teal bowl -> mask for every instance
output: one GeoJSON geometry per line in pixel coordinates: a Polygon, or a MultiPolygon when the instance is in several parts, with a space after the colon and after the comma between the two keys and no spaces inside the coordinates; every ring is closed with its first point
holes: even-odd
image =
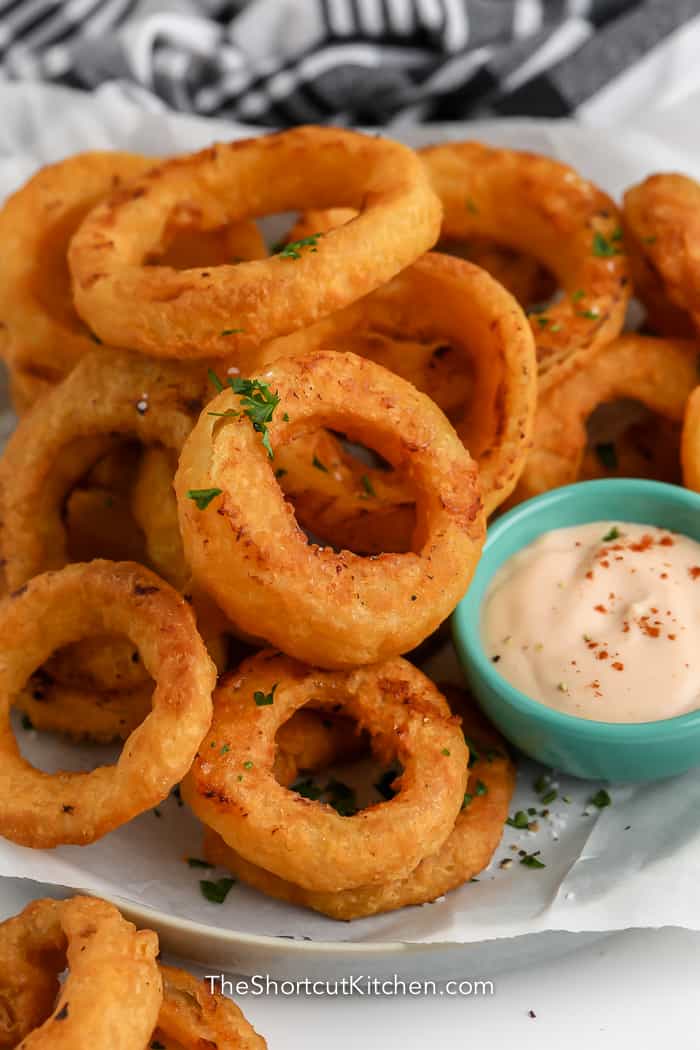
{"type": "Polygon", "coordinates": [[[655,525],[677,531],[700,542],[700,495],[680,487],[641,479],[604,479],[559,488],[525,502],[498,519],[488,530],[487,542],[469,590],[453,614],[452,627],[455,648],[471,688],[484,712],[510,742],[529,756],[560,771],[582,778],[630,781],[650,780],[680,774],[700,764],[700,711],[652,722],[616,723],[589,720],[553,710],[522,693],[499,674],[485,652],[480,637],[481,604],[495,571],[510,557],[546,531],[598,521],[624,521],[655,525]]]}

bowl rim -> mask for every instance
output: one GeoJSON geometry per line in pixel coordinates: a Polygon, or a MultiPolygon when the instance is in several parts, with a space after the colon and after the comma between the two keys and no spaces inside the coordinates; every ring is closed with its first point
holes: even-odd
{"type": "MultiPolygon", "coordinates": [[[[469,594],[484,561],[480,561],[468,590],[454,611],[451,621],[453,642],[458,654],[475,674],[486,680],[502,699],[521,714],[538,721],[558,732],[563,731],[593,739],[601,736],[621,740],[636,736],[640,742],[657,738],[661,735],[674,736],[691,731],[700,731],[700,709],[680,715],[645,722],[613,722],[584,718],[554,709],[532,698],[515,687],[494,668],[485,651],[479,634],[467,623],[467,607],[474,599],[469,594]]],[[[525,501],[504,514],[488,527],[487,538],[482,554],[496,546],[508,532],[564,500],[602,493],[606,495],[648,495],[657,502],[684,504],[700,513],[700,494],[680,486],[648,479],[624,478],[610,478],[579,482],[549,490],[525,501]]],[[[632,518],[625,518],[624,513],[609,515],[609,520],[634,522],[632,518]]],[[[484,585],[484,591],[493,575],[491,571],[484,585]]]]}

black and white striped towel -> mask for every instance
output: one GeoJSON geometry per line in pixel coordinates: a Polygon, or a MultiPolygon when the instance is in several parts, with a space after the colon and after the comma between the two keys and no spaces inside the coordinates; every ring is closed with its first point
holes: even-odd
{"type": "Polygon", "coordinates": [[[566,116],[579,110],[625,74],[628,92],[630,73],[685,25],[700,19],[700,0],[247,0],[0,0],[0,76],[9,80],[40,80],[88,89],[110,81],[149,105],[161,103],[179,111],[228,117],[242,122],[280,126],[309,121],[364,125],[453,120],[486,115],[566,116]]]}

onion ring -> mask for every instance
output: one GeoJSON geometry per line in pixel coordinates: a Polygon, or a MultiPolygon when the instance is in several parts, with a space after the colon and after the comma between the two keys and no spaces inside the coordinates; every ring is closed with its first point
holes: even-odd
{"type": "Polygon", "coordinates": [[[449,614],[467,587],[483,544],[484,524],[477,468],[444,416],[430,400],[399,378],[356,355],[322,351],[299,358],[277,360],[263,375],[269,397],[279,398],[264,435],[271,449],[278,449],[304,431],[326,426],[346,432],[353,439],[377,448],[396,468],[405,469],[416,491],[417,521],[413,551],[368,559],[308,544],[278,486],[266,450],[239,397],[229,390],[220,393],[203,413],[183,448],[175,483],[185,553],[195,579],[236,626],[250,634],[258,634],[285,651],[323,667],[341,667],[373,662],[415,647],[449,614]],[[202,491],[210,495],[201,511],[195,500],[202,491]]]}
{"type": "Polygon", "coordinates": [[[69,256],[76,310],[106,343],[129,346],[154,356],[200,358],[235,356],[246,372],[261,342],[305,326],[370,292],[415,260],[435,242],[439,231],[440,206],[414,153],[400,144],[337,128],[301,127],[278,133],[217,146],[167,162],[93,210],[71,241],[69,256]],[[316,243],[261,261],[177,272],[165,266],[144,267],[143,260],[160,240],[169,215],[181,209],[196,215],[198,228],[205,229],[251,217],[303,207],[310,200],[315,205],[349,204],[361,210],[355,222],[328,233],[316,249],[316,243]]]}
{"type": "Polygon", "coordinates": [[[77,564],[35,578],[0,604],[0,633],[8,647],[0,667],[0,698],[2,702],[0,746],[0,834],[20,844],[40,848],[92,842],[161,801],[186,772],[209,725],[216,671],[198,634],[190,607],[176,591],[148,570],[133,564],[95,561],[87,565],[77,564]],[[150,715],[130,736],[116,766],[102,767],[88,773],[44,774],[22,759],[9,722],[9,706],[35,669],[57,648],[81,637],[103,633],[124,634],[138,645],[145,666],[156,682],[150,715]]]}
{"type": "Polygon", "coordinates": [[[214,719],[190,772],[181,785],[182,796],[198,817],[221,834],[240,854],[285,878],[314,890],[340,890],[408,873],[444,842],[460,809],[466,784],[467,750],[458,727],[433,684],[417,669],[399,658],[377,666],[345,672],[322,672],[270,651],[264,651],[245,662],[216,692],[214,719]],[[345,818],[328,806],[283,789],[273,776],[275,734],[281,725],[309,701],[315,709],[339,711],[354,718],[370,735],[374,751],[398,757],[404,769],[395,798],[345,818]]]}
{"type": "Polygon", "coordinates": [[[540,367],[544,371],[575,350],[593,349],[609,342],[621,333],[630,292],[628,268],[621,239],[620,217],[613,200],[567,165],[544,156],[486,146],[476,142],[458,142],[424,148],[418,151],[444,208],[442,237],[450,241],[484,237],[535,257],[556,277],[566,296],[531,318],[540,367]]]}
{"type": "Polygon", "coordinates": [[[84,1050],[100,1045],[115,1050],[130,1050],[147,1046],[161,1007],[162,981],[157,963],[158,939],[152,931],[138,931],[105,901],[79,896],[63,901],[44,899],[32,901],[19,915],[0,924],[0,1047],[4,1050],[84,1050]],[[62,985],[58,979],[67,962],[70,973],[62,985]]]}
{"type": "Polygon", "coordinates": [[[700,492],[700,387],[696,387],[689,396],[685,408],[681,444],[681,456],[683,475],[683,483],[687,488],[700,492]]]}
{"type": "MultiPolygon", "coordinates": [[[[524,314],[512,297],[485,272],[463,260],[431,252],[383,288],[313,327],[269,344],[265,349],[266,360],[339,347],[372,357],[372,346],[367,333],[388,333],[403,340],[416,339],[433,347],[448,344],[472,367],[473,379],[471,394],[454,424],[460,437],[478,464],[486,513],[491,513],[512,491],[524,463],[531,438],[536,398],[536,365],[533,342],[524,314]]],[[[334,521],[368,515],[373,509],[365,491],[350,492],[345,500],[346,486],[340,478],[336,498],[340,506],[329,508],[334,521]]],[[[319,506],[313,505],[308,514],[296,504],[302,524],[324,526],[319,533],[333,540],[333,532],[319,515],[319,506]]],[[[405,365],[397,353],[391,363],[402,377],[416,383],[416,369],[411,367],[411,346],[405,342],[405,365]]],[[[293,492],[294,473],[281,450],[279,464],[288,471],[281,487],[293,492]]],[[[406,486],[397,495],[399,505],[412,501],[406,486]]],[[[433,397],[430,367],[424,392],[433,397]]]]}
{"type": "Polygon", "coordinates": [[[266,1042],[252,1027],[236,1004],[224,995],[210,991],[205,980],[199,980],[187,972],[167,966],[160,966],[163,983],[163,1000],[156,1029],[150,1042],[151,1048],[160,1043],[164,1050],[245,1050],[266,1050],[266,1042]]]}
{"type": "Polygon", "coordinates": [[[229,870],[238,878],[266,894],[344,921],[395,910],[403,907],[430,902],[467,882],[487,866],[500,841],[515,783],[515,767],[508,757],[502,739],[458,689],[442,687],[454,711],[462,716],[463,729],[476,753],[471,755],[467,791],[468,803],[457,816],[453,830],[441,848],[434,854],[425,858],[408,876],[368,886],[337,892],[314,892],[284,880],[243,859],[215,832],[208,828],[205,832],[203,852],[209,863],[229,870]]]}
{"type": "Polygon", "coordinates": [[[604,402],[627,398],[638,400],[651,410],[673,421],[682,422],[686,400],[697,383],[698,346],[688,341],[659,339],[629,334],[591,354],[573,356],[541,380],[533,446],[513,497],[513,503],[573,481],[578,477],[587,442],[586,421],[595,408],[604,402]]]}
{"type": "MultiPolygon", "coordinates": [[[[97,339],[76,313],[72,299],[67,253],[71,238],[92,208],[113,192],[121,190],[129,180],[145,174],[155,164],[157,159],[126,153],[109,151],[82,153],[43,168],[7,200],[0,212],[0,235],[6,248],[0,263],[0,326],[5,334],[5,356],[10,369],[13,404],[20,414],[69,372],[81,357],[94,350],[97,339]]],[[[193,216],[181,211],[166,228],[159,254],[149,261],[174,268],[213,265],[266,257],[267,251],[256,225],[248,221],[202,233],[193,224],[193,216]]]]}
{"type": "Polygon", "coordinates": [[[624,196],[625,233],[630,242],[634,269],[635,285],[650,315],[651,322],[669,329],[665,334],[685,336],[691,334],[693,324],[700,331],[700,190],[700,183],[688,177],[674,174],[658,174],[627,190],[624,196]]]}

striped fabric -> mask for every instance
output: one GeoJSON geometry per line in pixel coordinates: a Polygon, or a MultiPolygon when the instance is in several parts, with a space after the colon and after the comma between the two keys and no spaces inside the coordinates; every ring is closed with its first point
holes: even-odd
{"type": "Polygon", "coordinates": [[[308,122],[367,125],[450,120],[492,115],[564,116],[575,112],[624,71],[629,71],[680,27],[700,15],[700,0],[248,0],[0,0],[0,74],[7,80],[42,80],[90,90],[107,81],[139,94],[146,104],[159,102],[180,111],[229,117],[238,121],[277,126],[308,122]]]}

